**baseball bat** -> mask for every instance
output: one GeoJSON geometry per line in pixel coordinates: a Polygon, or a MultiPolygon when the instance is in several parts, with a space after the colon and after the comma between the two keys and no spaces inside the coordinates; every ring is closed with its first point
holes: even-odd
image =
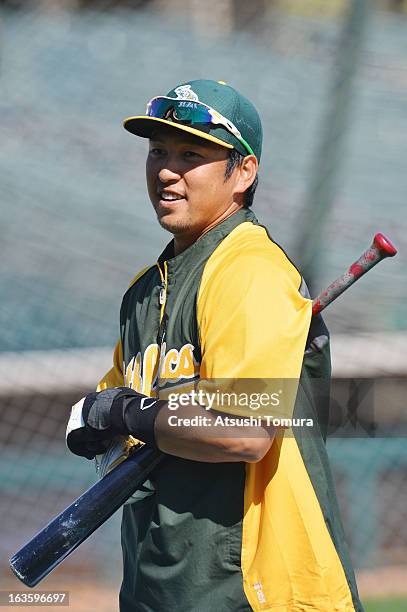
{"type": "Polygon", "coordinates": [[[397,250],[388,238],[381,233],[377,233],[374,238],[370,246],[348,269],[313,300],[312,309],[312,314],[314,315],[320,312],[340,295],[362,276],[381,261],[382,259],[396,255],[397,250]]]}
{"type": "MultiPolygon", "coordinates": [[[[56,517],[24,546],[10,558],[10,566],[14,573],[26,586],[34,587],[54,569],[116,511],[143,483],[151,471],[166,457],[161,452],[143,445],[134,451],[131,455],[92,486],[56,517]]],[[[390,241],[382,234],[378,233],[370,246],[355,263],[313,301],[313,315],[317,314],[333,301],[359,278],[384,258],[393,256],[398,252],[390,241]]]]}
{"type": "Polygon", "coordinates": [[[162,453],[145,445],[134,450],[130,456],[88,489],[57,516],[14,555],[9,560],[12,571],[26,586],[34,587],[54,569],[114,513],[145,481],[152,470],[166,456],[162,453]]]}

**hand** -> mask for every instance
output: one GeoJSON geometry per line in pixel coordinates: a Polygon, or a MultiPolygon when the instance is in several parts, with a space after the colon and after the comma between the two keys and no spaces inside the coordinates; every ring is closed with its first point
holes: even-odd
{"type": "Polygon", "coordinates": [[[66,442],[69,449],[75,454],[91,459],[98,454],[103,454],[109,446],[112,439],[115,435],[110,426],[110,410],[113,398],[111,393],[105,394],[103,399],[96,404],[99,393],[93,392],[84,397],[72,407],[70,418],[68,422],[66,434],[66,442]]]}
{"type": "Polygon", "coordinates": [[[134,434],[139,440],[155,445],[154,428],[154,421],[160,409],[166,402],[145,396],[127,387],[107,388],[100,392],[90,393],[73,407],[67,429],[66,440],[68,448],[75,454],[91,459],[96,455],[104,453],[110,444],[111,440],[118,435],[125,435],[134,434]]]}

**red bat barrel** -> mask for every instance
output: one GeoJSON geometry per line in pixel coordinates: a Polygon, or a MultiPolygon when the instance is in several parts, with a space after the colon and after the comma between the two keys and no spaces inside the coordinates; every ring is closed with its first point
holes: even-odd
{"type": "Polygon", "coordinates": [[[313,301],[312,313],[314,315],[321,311],[341,294],[357,280],[384,258],[394,256],[397,252],[397,250],[388,238],[381,233],[377,233],[374,237],[372,244],[361,256],[358,260],[351,265],[348,270],[332,283],[316,298],[313,301]]]}
{"type": "Polygon", "coordinates": [[[144,446],[137,450],[127,459],[88,489],[60,514],[56,517],[10,559],[10,566],[14,573],[26,586],[34,587],[101,525],[142,485],[153,468],[166,456],[156,450],[144,446]]]}

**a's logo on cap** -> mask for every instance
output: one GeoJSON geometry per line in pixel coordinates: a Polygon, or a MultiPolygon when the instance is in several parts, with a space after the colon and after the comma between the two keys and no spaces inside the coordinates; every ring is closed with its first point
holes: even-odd
{"type": "Polygon", "coordinates": [[[187,99],[195,101],[199,101],[198,95],[191,89],[191,85],[187,84],[188,85],[183,85],[178,87],[174,90],[177,96],[177,99],[187,99]]]}

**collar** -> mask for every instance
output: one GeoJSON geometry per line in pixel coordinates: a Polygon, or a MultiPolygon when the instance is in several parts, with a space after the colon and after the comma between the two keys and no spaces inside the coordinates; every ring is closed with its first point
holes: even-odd
{"type": "Polygon", "coordinates": [[[174,251],[174,239],[169,242],[158,259],[158,264],[161,265],[166,261],[168,270],[175,271],[178,267],[183,265],[186,260],[190,261],[196,258],[200,259],[203,253],[214,250],[223,239],[234,229],[243,222],[251,222],[257,225],[258,221],[251,209],[242,208],[207,232],[181,253],[176,256],[173,255],[174,251]]]}

